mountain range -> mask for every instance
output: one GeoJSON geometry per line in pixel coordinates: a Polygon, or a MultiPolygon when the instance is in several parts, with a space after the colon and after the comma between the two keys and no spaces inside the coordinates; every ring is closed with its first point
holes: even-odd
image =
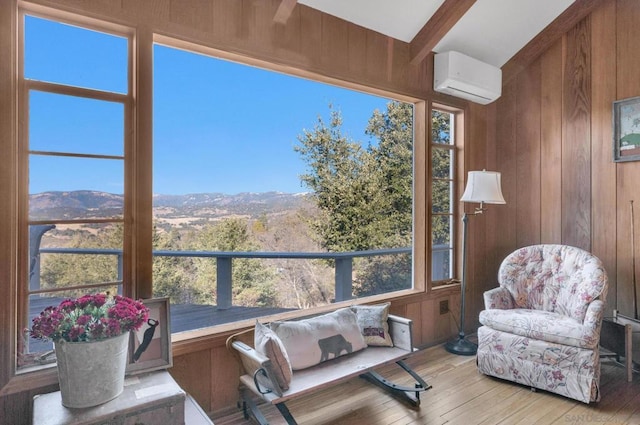
{"type": "MultiPolygon", "coordinates": [[[[220,193],[204,193],[177,195],[168,195],[158,194],[153,196],[153,204],[154,216],[167,218],[176,217],[189,217],[212,218],[234,215],[256,217],[263,214],[275,214],[296,209],[309,205],[309,198],[307,193],[286,193],[271,191],[273,192],[253,193],[246,192],[231,195],[220,193]]],[[[81,190],[77,191],[52,191],[30,195],[30,220],[97,218],[121,216],[123,211],[124,203],[124,196],[120,194],[115,194],[98,191],[81,190]]]]}

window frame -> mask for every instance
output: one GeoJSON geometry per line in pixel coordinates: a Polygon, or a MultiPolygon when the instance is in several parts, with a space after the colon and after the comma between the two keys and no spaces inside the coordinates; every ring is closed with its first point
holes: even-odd
{"type": "Polygon", "coordinates": [[[427,184],[429,192],[429,203],[426,211],[428,224],[428,242],[429,264],[427,272],[430,292],[440,292],[460,285],[461,267],[461,247],[462,239],[460,222],[458,218],[460,213],[459,200],[463,189],[464,181],[464,162],[465,118],[466,114],[463,109],[440,103],[430,103],[427,113],[429,126],[428,138],[429,150],[429,158],[427,166],[428,179],[427,184]],[[433,180],[433,149],[450,149],[453,167],[451,179],[452,185],[450,218],[452,227],[450,232],[451,244],[451,264],[452,278],[433,282],[432,277],[432,224],[433,212],[431,188],[433,180]],[[434,143],[432,139],[432,114],[434,110],[451,114],[452,118],[451,131],[453,142],[445,147],[441,144],[434,143]]]}
{"type": "MultiPolygon", "coordinates": [[[[294,317],[321,313],[356,303],[365,303],[388,301],[410,295],[427,292],[430,280],[427,270],[427,247],[425,223],[421,220],[416,220],[416,217],[426,217],[427,211],[424,193],[416,188],[426,187],[427,174],[425,172],[428,147],[427,138],[431,136],[427,133],[426,101],[391,92],[317,74],[310,71],[291,68],[249,57],[160,34],[153,33],[153,43],[244,65],[257,67],[272,72],[277,72],[299,78],[309,79],[316,82],[334,85],[343,88],[380,96],[412,104],[414,109],[413,138],[413,241],[412,263],[413,287],[389,293],[348,300],[289,313],[275,314],[274,319],[294,317]]],[[[184,342],[197,337],[213,336],[231,329],[242,329],[255,323],[255,319],[249,319],[197,330],[173,334],[173,341],[184,342]]]]}
{"type": "MultiPolygon", "coordinates": [[[[136,183],[132,178],[136,173],[135,163],[132,159],[135,152],[136,132],[135,125],[136,97],[134,92],[135,86],[132,80],[134,64],[135,31],[131,28],[107,22],[33,5],[23,5],[18,8],[17,71],[18,126],[17,130],[18,150],[17,161],[19,170],[17,190],[18,203],[17,260],[17,289],[16,328],[18,332],[28,327],[27,319],[29,311],[29,226],[33,224],[110,223],[121,223],[123,227],[123,242],[122,246],[123,268],[121,281],[73,286],[80,289],[113,284],[120,286],[124,295],[132,296],[140,290],[134,286],[132,258],[133,239],[131,233],[135,227],[131,190],[136,187],[136,183]],[[25,74],[25,21],[27,16],[58,22],[127,39],[127,93],[118,93],[51,82],[26,79],[25,74]],[[91,159],[119,159],[123,160],[124,204],[122,218],[70,220],[29,220],[29,163],[31,155],[42,155],[52,157],[67,157],[91,159]],[[101,155],[37,150],[32,152],[29,148],[29,96],[34,91],[69,96],[86,99],[119,103],[123,105],[123,155],[101,155]]],[[[23,352],[24,339],[17,336],[14,340],[16,354],[12,363],[12,375],[20,378],[24,376],[28,378],[32,371],[49,368],[50,366],[27,365],[23,369],[19,367],[17,354],[23,352]]]]}

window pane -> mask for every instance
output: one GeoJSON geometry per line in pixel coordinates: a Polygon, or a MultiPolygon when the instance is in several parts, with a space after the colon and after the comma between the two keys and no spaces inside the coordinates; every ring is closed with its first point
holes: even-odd
{"type": "Polygon", "coordinates": [[[124,156],[124,104],[92,99],[41,92],[32,90],[30,94],[29,103],[30,112],[29,121],[29,148],[33,151],[46,151],[101,155],[124,156]]]}
{"type": "Polygon", "coordinates": [[[162,254],[154,259],[154,296],[170,296],[173,312],[183,312],[203,305],[242,308],[247,315],[254,308],[303,309],[359,297],[388,293],[412,287],[413,183],[413,105],[389,99],[162,46],[154,46],[154,187],[155,251],[212,251],[211,258],[180,258],[162,254]],[[310,254],[331,252],[347,254],[340,260],[301,257],[310,254]],[[221,258],[216,252],[254,252],[256,258],[221,258]],[[300,258],[270,259],[259,258],[274,252],[300,254],[300,258]],[[358,251],[367,251],[367,256],[357,256],[358,251]]]}
{"type": "Polygon", "coordinates": [[[435,110],[432,110],[432,143],[441,144],[453,144],[452,129],[451,123],[453,118],[452,114],[435,110]]]}
{"type": "Polygon", "coordinates": [[[452,268],[452,262],[453,250],[444,246],[435,246],[432,252],[432,281],[436,282],[438,281],[449,280],[453,277],[452,268]]]}
{"type": "Polygon", "coordinates": [[[25,78],[68,85],[121,93],[127,93],[128,42],[126,38],[81,28],[31,16],[25,16],[25,78]]]}
{"type": "Polygon", "coordinates": [[[432,242],[433,246],[440,245],[445,245],[449,247],[451,239],[451,216],[447,215],[434,215],[432,218],[432,242]]]}
{"type": "Polygon", "coordinates": [[[452,278],[452,266],[453,248],[451,242],[452,219],[450,215],[434,215],[432,218],[432,280],[443,280],[452,278]]]}
{"type": "MultiPolygon", "coordinates": [[[[97,283],[122,281],[122,263],[123,235],[123,227],[121,223],[94,223],[86,224],[29,225],[30,237],[30,291],[50,290],[97,283]]],[[[85,289],[76,291],[71,290],[67,291],[57,292],[57,296],[76,296],[86,293],[85,289]]]]}
{"type": "Polygon", "coordinates": [[[30,155],[29,172],[29,220],[43,220],[97,218],[122,218],[124,209],[123,189],[124,185],[124,172],[122,160],[30,155]]]}
{"type": "Polygon", "coordinates": [[[453,183],[448,180],[434,180],[432,186],[433,190],[432,197],[433,201],[432,210],[435,213],[450,213],[452,209],[451,208],[451,194],[453,183]]]}
{"type": "Polygon", "coordinates": [[[438,179],[453,179],[453,173],[452,150],[433,147],[432,152],[432,174],[433,178],[438,179]]]}

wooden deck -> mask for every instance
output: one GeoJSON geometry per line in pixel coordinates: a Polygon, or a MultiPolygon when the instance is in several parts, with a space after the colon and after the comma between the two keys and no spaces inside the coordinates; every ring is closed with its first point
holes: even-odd
{"type": "MultiPolygon", "coordinates": [[[[598,403],[587,405],[542,391],[533,392],[527,387],[479,374],[475,364],[475,357],[456,356],[445,351],[441,345],[417,353],[407,362],[434,387],[421,396],[421,407],[415,410],[396,400],[380,389],[358,378],[340,385],[288,403],[290,410],[300,425],[340,424],[349,425],[416,425],[421,424],[474,425],[559,424],[640,425],[640,375],[636,373],[631,383],[627,382],[624,367],[610,360],[603,360],[601,382],[602,400],[598,403]]],[[[235,410],[226,415],[213,417],[215,425],[247,425],[255,422],[244,420],[240,412],[235,410]]],[[[406,374],[394,366],[387,366],[379,371],[401,383],[407,384],[406,374]]],[[[279,425],[285,423],[276,408],[272,406],[264,406],[263,410],[270,424],[279,425]]]]}

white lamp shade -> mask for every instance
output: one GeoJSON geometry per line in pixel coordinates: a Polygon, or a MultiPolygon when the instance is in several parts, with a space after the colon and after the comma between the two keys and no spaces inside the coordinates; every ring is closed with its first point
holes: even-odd
{"type": "Polygon", "coordinates": [[[472,202],[494,204],[505,204],[506,202],[502,194],[501,187],[501,173],[489,171],[469,171],[468,176],[467,184],[461,199],[464,202],[472,202]]]}

